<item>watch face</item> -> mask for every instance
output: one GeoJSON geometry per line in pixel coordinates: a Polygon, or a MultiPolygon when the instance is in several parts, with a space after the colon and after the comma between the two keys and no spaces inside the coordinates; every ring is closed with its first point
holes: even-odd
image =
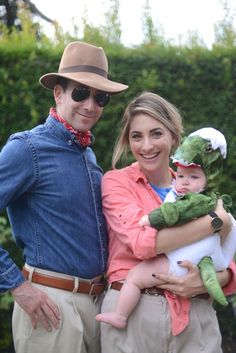
{"type": "Polygon", "coordinates": [[[222,226],[223,226],[223,222],[222,219],[218,218],[220,217],[215,217],[214,219],[213,217],[211,224],[214,230],[217,230],[215,231],[221,230],[222,226]]]}

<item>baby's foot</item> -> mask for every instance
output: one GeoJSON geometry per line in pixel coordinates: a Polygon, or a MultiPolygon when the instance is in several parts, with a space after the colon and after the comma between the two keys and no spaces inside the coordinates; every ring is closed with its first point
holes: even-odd
{"type": "Polygon", "coordinates": [[[127,319],[127,318],[114,312],[110,312],[112,313],[102,313],[97,315],[96,318],[97,321],[101,321],[108,324],[112,325],[114,327],[121,329],[126,327],[127,319]]]}

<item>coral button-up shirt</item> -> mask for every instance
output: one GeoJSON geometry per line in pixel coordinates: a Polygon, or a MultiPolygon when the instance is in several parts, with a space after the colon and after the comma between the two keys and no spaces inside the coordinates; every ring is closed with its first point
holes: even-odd
{"type": "MultiPolygon", "coordinates": [[[[161,205],[162,201],[155,191],[151,187],[146,177],[140,169],[138,163],[136,162],[129,166],[119,170],[113,170],[106,173],[102,180],[102,189],[103,211],[107,221],[109,237],[108,279],[110,284],[115,281],[120,281],[125,279],[129,270],[139,262],[156,256],[156,239],[159,233],[154,228],[148,227],[140,227],[138,223],[141,217],[161,205]]],[[[179,334],[188,324],[189,320],[190,300],[178,297],[167,291],[164,292],[169,305],[172,322],[172,331],[173,335],[179,334]]],[[[232,276],[230,282],[224,289],[225,294],[230,294],[236,291],[236,266],[232,262],[231,267],[232,276]]],[[[174,178],[174,172],[170,168],[170,171],[174,178]]]]}

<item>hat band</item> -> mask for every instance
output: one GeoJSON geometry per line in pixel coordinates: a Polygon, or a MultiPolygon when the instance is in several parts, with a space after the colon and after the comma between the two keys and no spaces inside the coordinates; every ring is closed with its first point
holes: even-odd
{"type": "Polygon", "coordinates": [[[106,78],[107,78],[107,72],[104,70],[93,66],[87,65],[80,65],[76,66],[73,66],[65,68],[63,68],[59,69],[59,73],[63,73],[80,72],[88,72],[97,74],[106,78]]]}

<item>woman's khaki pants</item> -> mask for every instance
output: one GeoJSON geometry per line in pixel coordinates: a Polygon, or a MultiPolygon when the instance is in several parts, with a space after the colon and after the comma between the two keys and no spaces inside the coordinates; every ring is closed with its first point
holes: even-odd
{"type": "MultiPolygon", "coordinates": [[[[163,296],[149,296],[146,294],[142,294],[141,299],[134,311],[129,318],[127,328],[121,330],[113,328],[110,324],[101,324],[101,335],[102,353],[222,353],[221,344],[221,336],[215,311],[208,300],[193,298],[191,301],[190,321],[188,326],[183,332],[176,336],[171,335],[170,320],[167,301],[163,296]]],[[[108,312],[113,310],[118,297],[119,291],[109,289],[103,302],[102,309],[103,312],[108,312]]]]}

